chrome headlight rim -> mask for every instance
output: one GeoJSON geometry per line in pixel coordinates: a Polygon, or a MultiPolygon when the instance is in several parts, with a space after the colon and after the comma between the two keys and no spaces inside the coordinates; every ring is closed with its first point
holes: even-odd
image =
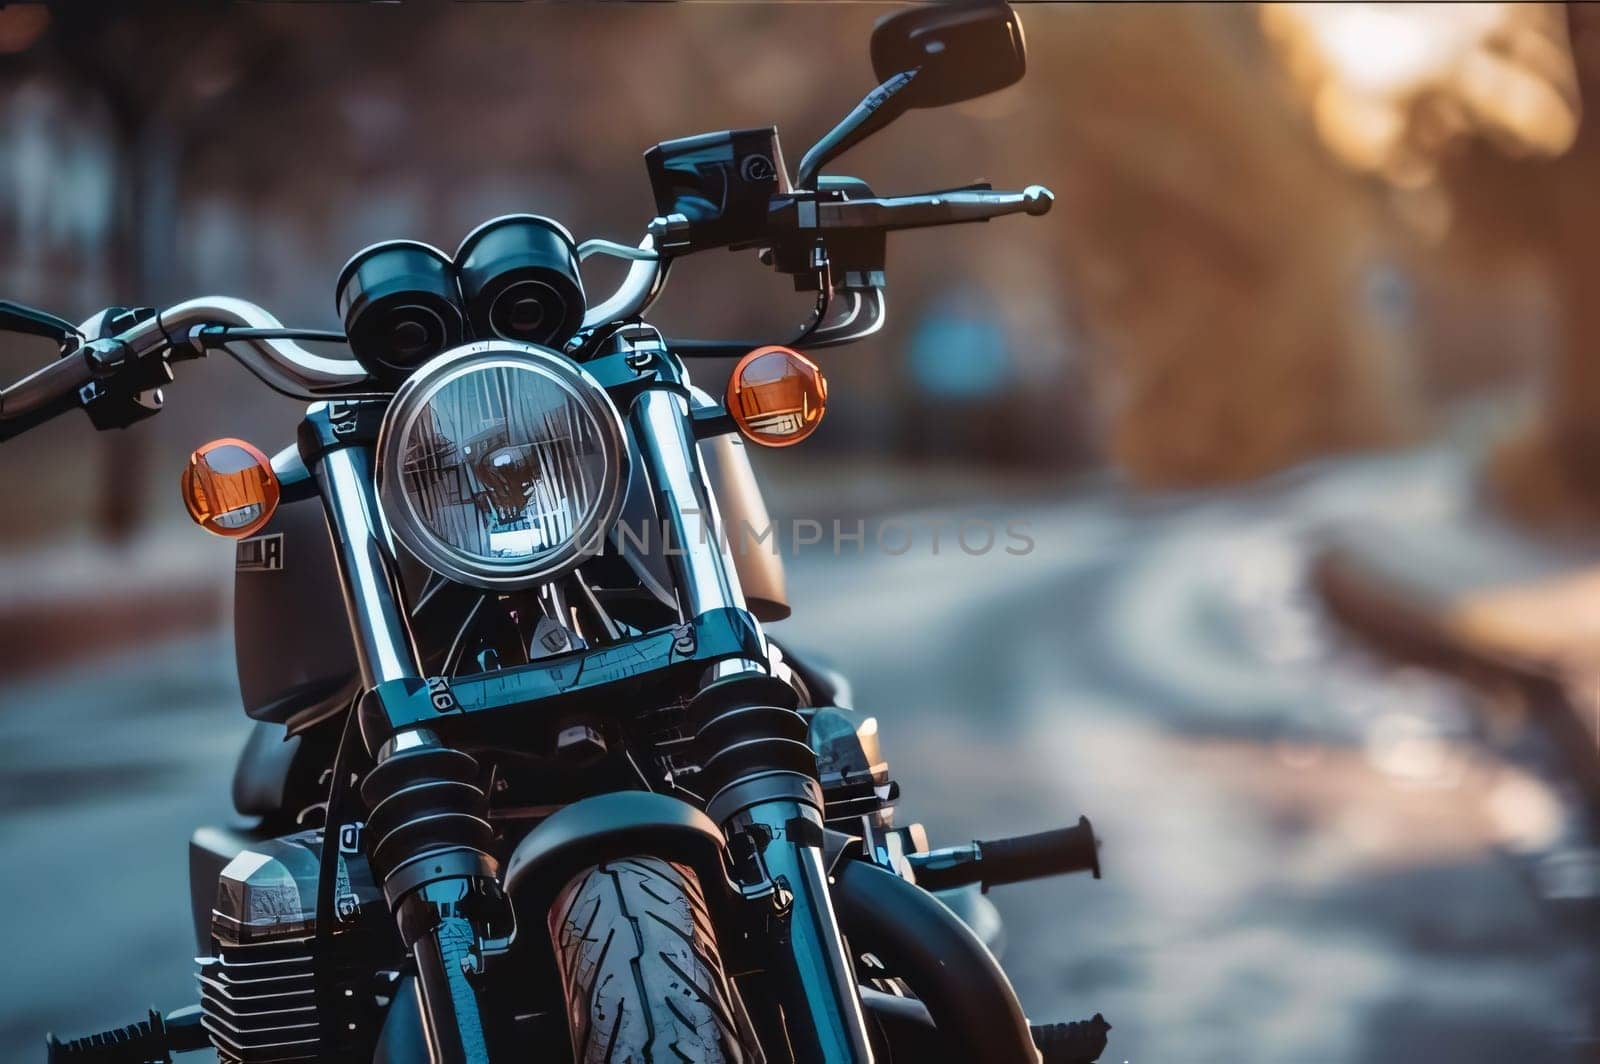
{"type": "Polygon", "coordinates": [[[413,372],[396,391],[384,417],[377,440],[377,491],[384,521],[394,538],[427,567],[454,581],[490,591],[510,592],[538,586],[563,576],[602,550],[621,512],[630,478],[629,450],[622,419],[606,390],[582,367],[552,349],[530,343],[497,338],[460,345],[436,356],[413,372]],[[561,547],[536,560],[496,561],[468,554],[439,540],[416,510],[400,473],[408,435],[440,390],[468,374],[501,367],[537,372],[553,383],[593,421],[601,447],[605,475],[591,520],[561,547]]]}

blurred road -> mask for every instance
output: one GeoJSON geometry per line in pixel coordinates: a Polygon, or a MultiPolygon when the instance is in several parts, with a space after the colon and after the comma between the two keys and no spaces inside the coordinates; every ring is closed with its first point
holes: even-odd
{"type": "MultiPolygon", "coordinates": [[[[1106,1062],[1502,1061],[1578,1059],[1569,1045],[1585,1026],[1587,961],[1559,905],[1540,900],[1550,863],[1582,846],[1560,790],[1519,762],[1520,725],[1484,721],[1479,698],[1436,677],[1387,667],[1353,648],[1321,618],[1303,583],[1307,532],[1332,519],[1454,505],[1452,458],[1425,454],[1318,468],[1256,491],[1134,504],[1109,489],[1088,489],[1073,500],[900,514],[919,538],[906,554],[811,548],[790,567],[796,614],[773,634],[826,652],[854,679],[857,708],[880,717],[892,770],[903,786],[902,821],[923,820],[936,844],[1044,829],[1090,815],[1104,840],[1105,880],[1078,878],[1004,888],[992,895],[1008,922],[1007,967],[1035,1020],[1075,1019],[1102,1010],[1115,1026],[1106,1062]],[[949,530],[972,518],[1026,522],[1032,552],[970,556],[952,545],[949,530]],[[929,550],[928,529],[950,519],[940,553],[929,550]]],[[[0,1059],[35,1060],[42,1032],[136,1019],[149,1002],[169,1007],[192,999],[184,844],[194,824],[225,816],[231,760],[243,734],[225,641],[203,639],[10,688],[0,698],[0,823],[13,958],[0,1008],[0,1059]]]]}

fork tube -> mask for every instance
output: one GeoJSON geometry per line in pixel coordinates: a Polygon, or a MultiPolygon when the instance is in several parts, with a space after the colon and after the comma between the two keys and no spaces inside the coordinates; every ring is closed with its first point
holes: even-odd
{"type": "Polygon", "coordinates": [[[715,504],[699,471],[694,441],[687,428],[690,416],[688,402],[681,396],[662,389],[645,391],[634,403],[632,417],[638,444],[649,470],[658,513],[671,540],[661,545],[674,572],[677,601],[685,621],[711,609],[729,608],[744,609],[745,603],[735,569],[726,561],[719,536],[720,526],[715,504]]]}
{"type": "MultiPolygon", "coordinates": [[[[721,663],[708,674],[690,712],[696,716],[709,813],[721,826],[737,856],[748,852],[755,867],[742,870],[743,885],[770,907],[778,931],[771,939],[774,972],[785,991],[790,1041],[801,1064],[870,1064],[872,1058],[851,962],[831,904],[821,850],[822,814],[814,761],[789,686],[770,676],[766,663],[739,658],[721,663]]],[[[652,388],[636,398],[629,417],[650,477],[657,511],[670,530],[672,542],[661,545],[673,574],[679,608],[685,621],[717,608],[745,609],[744,597],[722,540],[719,517],[698,463],[687,400],[673,391],[652,388]]]]}
{"type": "Polygon", "coordinates": [[[369,452],[363,448],[351,446],[325,452],[316,469],[330,531],[333,536],[353,638],[365,688],[371,689],[386,681],[420,678],[421,669],[402,601],[389,547],[382,537],[369,452]]]}
{"type": "MultiPolygon", "coordinates": [[[[369,861],[382,883],[401,936],[415,959],[429,1060],[435,1064],[490,1064],[484,1025],[471,975],[481,969],[478,946],[485,936],[472,913],[473,902],[482,897],[497,898],[496,867],[486,848],[492,833],[474,759],[447,746],[430,729],[414,727],[380,739],[364,735],[376,766],[361,785],[368,808],[366,843],[369,861]]],[[[300,454],[316,475],[329,528],[367,699],[412,698],[426,689],[392,553],[380,517],[371,452],[383,403],[330,403],[309,406],[301,429],[300,454]]]]}

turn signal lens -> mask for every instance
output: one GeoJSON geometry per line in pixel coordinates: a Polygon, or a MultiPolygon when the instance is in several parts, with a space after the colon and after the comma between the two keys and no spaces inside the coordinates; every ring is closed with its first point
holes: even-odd
{"type": "Polygon", "coordinates": [[[751,351],[737,363],[729,379],[725,406],[744,437],[755,443],[771,447],[789,446],[801,442],[816,430],[825,411],[827,396],[826,380],[817,365],[800,353],[782,346],[768,346],[751,351]]]}
{"type": "Polygon", "coordinates": [[[253,445],[238,439],[224,438],[207,443],[193,452],[182,474],[180,486],[184,502],[190,516],[201,528],[218,535],[235,538],[247,536],[262,528],[272,516],[280,499],[280,485],[268,458],[253,445]]]}

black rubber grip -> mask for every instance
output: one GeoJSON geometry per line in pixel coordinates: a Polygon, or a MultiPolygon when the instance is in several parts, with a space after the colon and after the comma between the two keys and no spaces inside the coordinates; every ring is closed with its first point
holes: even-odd
{"type": "Polygon", "coordinates": [[[1074,1022],[1031,1026],[1032,1035],[1041,1055],[1042,1064],[1094,1064],[1105,1050],[1111,1025],[1105,1021],[1102,1015],[1097,1013],[1091,1019],[1074,1022]]]}
{"type": "Polygon", "coordinates": [[[1049,876],[1090,870],[1096,879],[1100,878],[1097,843],[1088,817],[1081,817],[1075,826],[1034,834],[990,841],[978,841],[981,858],[978,867],[982,883],[987,887],[1049,876]]]}
{"type": "Polygon", "coordinates": [[[47,1038],[47,1059],[50,1064],[68,1064],[75,1061],[84,1064],[172,1064],[163,1014],[151,1009],[145,1020],[85,1037],[61,1041],[52,1035],[47,1038]]]}

